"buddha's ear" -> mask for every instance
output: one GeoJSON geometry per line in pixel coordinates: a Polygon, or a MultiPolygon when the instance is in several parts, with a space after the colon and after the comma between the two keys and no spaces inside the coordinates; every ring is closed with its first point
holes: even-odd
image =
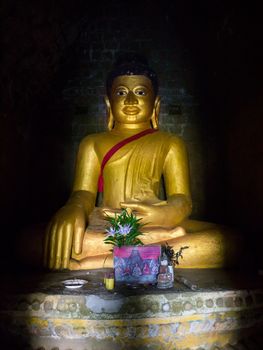
{"type": "Polygon", "coordinates": [[[107,126],[109,131],[111,131],[113,129],[114,123],[114,119],[111,108],[110,102],[108,96],[104,96],[104,100],[106,105],[107,111],[107,126]]]}
{"type": "Polygon", "coordinates": [[[154,104],[153,112],[152,114],[151,121],[153,128],[154,129],[158,129],[159,120],[160,104],[161,101],[160,96],[156,96],[154,104]]]}

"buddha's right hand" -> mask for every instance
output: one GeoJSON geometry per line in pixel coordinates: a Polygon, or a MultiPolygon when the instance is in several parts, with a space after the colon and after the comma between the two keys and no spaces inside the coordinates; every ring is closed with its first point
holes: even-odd
{"type": "Polygon", "coordinates": [[[65,269],[69,267],[69,262],[73,245],[73,247],[75,254],[80,254],[82,250],[82,244],[86,225],[85,212],[81,205],[73,204],[67,204],[56,213],[49,224],[46,231],[45,239],[44,262],[45,266],[51,269],[65,269]]]}

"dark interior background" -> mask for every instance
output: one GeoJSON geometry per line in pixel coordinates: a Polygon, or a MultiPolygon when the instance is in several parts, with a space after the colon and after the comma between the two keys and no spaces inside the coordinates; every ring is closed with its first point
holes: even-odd
{"type": "Polygon", "coordinates": [[[247,237],[248,248],[243,261],[250,260],[262,267],[260,239],[262,234],[263,182],[262,61],[262,16],[255,2],[193,0],[124,2],[118,0],[90,2],[86,0],[65,1],[61,0],[29,1],[1,0],[1,65],[0,172],[1,254],[8,267],[13,260],[13,245],[15,238],[24,228],[48,221],[50,217],[65,201],[69,195],[73,178],[75,157],[79,141],[87,134],[106,130],[106,115],[103,101],[105,77],[117,57],[123,53],[138,53],[144,55],[159,76],[162,101],[160,127],[164,130],[176,133],[187,142],[190,162],[192,195],[194,203],[193,218],[222,223],[238,228],[242,236],[247,237]]]}

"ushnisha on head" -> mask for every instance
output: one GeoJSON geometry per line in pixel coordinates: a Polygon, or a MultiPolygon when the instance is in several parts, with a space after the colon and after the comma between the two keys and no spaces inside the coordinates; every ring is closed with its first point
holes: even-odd
{"type": "Polygon", "coordinates": [[[158,129],[158,118],[160,106],[160,98],[158,95],[158,81],[156,73],[144,62],[140,61],[136,58],[132,58],[131,60],[117,63],[107,77],[106,85],[107,95],[105,99],[108,115],[108,129],[111,130],[117,125],[127,126],[129,128],[138,127],[142,127],[147,124],[154,129],[158,129]]]}
{"type": "Polygon", "coordinates": [[[112,85],[115,78],[119,76],[125,75],[129,76],[136,75],[142,75],[146,77],[151,81],[155,96],[157,96],[158,92],[159,85],[157,75],[148,65],[147,61],[143,57],[134,56],[130,58],[124,58],[117,61],[112,70],[107,76],[106,85],[107,95],[110,96],[112,85]]]}

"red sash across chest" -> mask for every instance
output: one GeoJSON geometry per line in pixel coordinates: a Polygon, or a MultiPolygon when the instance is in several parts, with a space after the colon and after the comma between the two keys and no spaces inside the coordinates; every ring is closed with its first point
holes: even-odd
{"type": "Polygon", "coordinates": [[[127,138],[121,141],[112,147],[105,155],[102,161],[101,166],[100,173],[98,181],[98,192],[103,192],[103,187],[104,183],[103,176],[103,171],[106,164],[113,155],[121,148],[127,144],[142,137],[146,135],[151,134],[157,131],[159,131],[155,129],[146,129],[141,132],[127,138]]]}

